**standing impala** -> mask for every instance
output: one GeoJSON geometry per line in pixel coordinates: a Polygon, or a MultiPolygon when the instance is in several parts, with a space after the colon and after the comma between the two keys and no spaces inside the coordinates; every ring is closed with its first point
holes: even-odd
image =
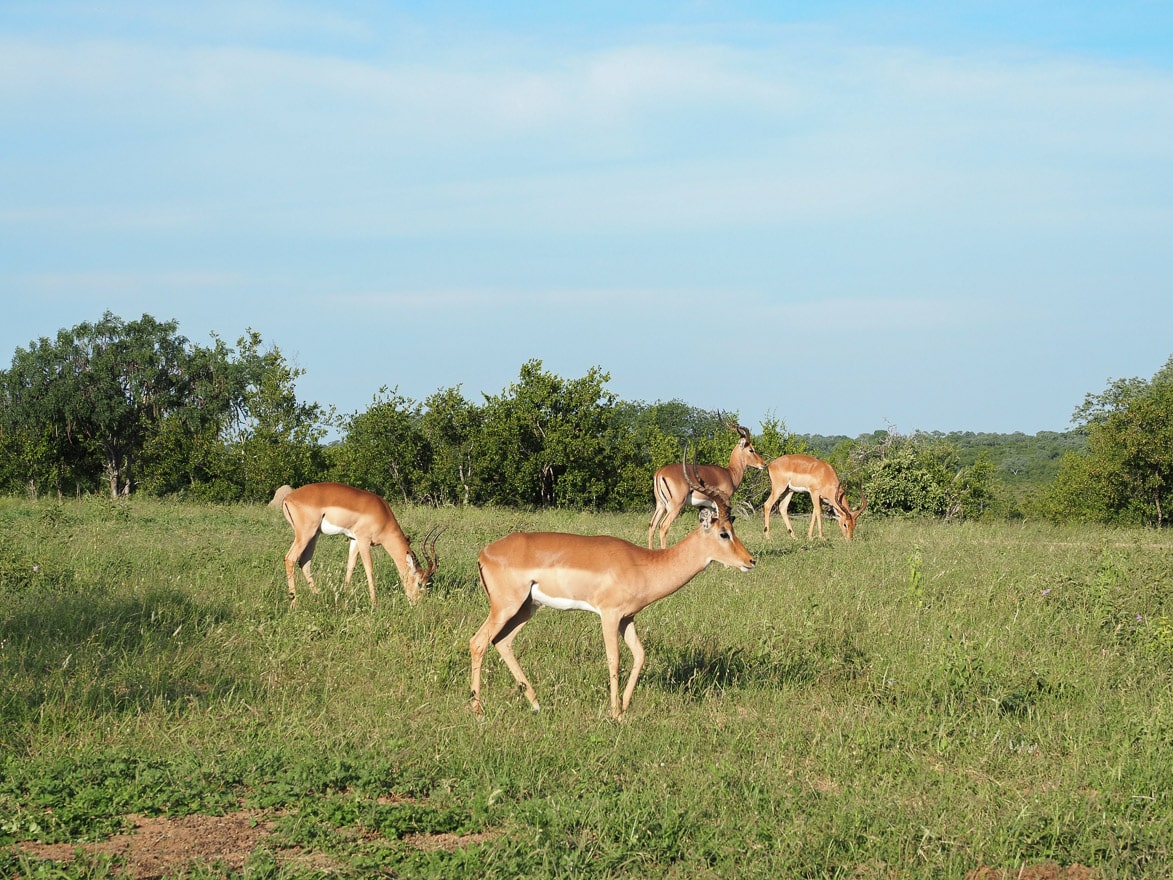
{"type": "Polygon", "coordinates": [[[372,609],[377,605],[371,553],[371,545],[381,545],[395,562],[408,599],[415,604],[421,589],[426,587],[438,564],[435,548],[436,532],[429,532],[422,542],[427,569],[421,568],[387,502],[377,494],[337,482],[322,482],[303,486],[287,494],[282,503],[283,514],[295,532],[294,540],[284,559],[291,606],[296,606],[296,569],[299,565],[313,593],[319,592],[311,573],[311,563],[317,540],[321,534],[344,535],[351,540],[345,578],[346,585],[350,583],[357,559],[361,556],[367,576],[372,609]]]}
{"type": "Polygon", "coordinates": [[[770,538],[770,518],[773,507],[781,500],[780,512],[789,534],[796,538],[788,516],[790,500],[795,492],[810,493],[813,509],[807,539],[812,537],[817,523],[819,538],[823,538],[822,525],[822,501],[826,501],[835,511],[840,528],[846,540],[852,539],[857,519],[866,506],[867,500],[863,499],[858,509],[852,510],[835,470],[827,463],[808,455],[792,454],[778,457],[769,463],[768,470],[771,482],[771,491],[765,507],[765,534],[770,538]]]}
{"type": "MultiPolygon", "coordinates": [[[[652,481],[656,507],[649,525],[647,547],[653,548],[653,538],[658,523],[661,549],[665,548],[668,529],[687,503],[697,507],[714,507],[713,502],[703,493],[690,488],[690,482],[674,464],[664,466],[657,470],[652,481]]],[[[739,434],[741,438],[731,452],[728,468],[715,465],[698,465],[693,469],[699,480],[723,494],[728,501],[741,483],[746,467],[764,468],[767,464],[754,447],[750,433],[744,426],[725,423],[728,429],[739,434]]]]}
{"type": "Polygon", "coordinates": [[[513,533],[485,547],[478,557],[480,576],[490,604],[489,616],[470,641],[472,709],[483,715],[480,692],[482,662],[490,644],[494,644],[535,711],[540,709],[536,694],[514,655],[511,643],[540,605],[560,610],[586,610],[599,614],[610,675],[610,711],[616,720],[627,710],[646,655],[633,623],[634,615],[650,604],[681,589],[713,560],[748,572],[756,563],[734,532],[726,495],[687,477],[689,486],[709,499],[713,507],[702,508],[698,528],[671,549],[646,549],[616,537],[545,533],[513,533]],[[620,660],[618,643],[621,635],[632,655],[632,667],[620,704],[618,688],[620,660]]]}

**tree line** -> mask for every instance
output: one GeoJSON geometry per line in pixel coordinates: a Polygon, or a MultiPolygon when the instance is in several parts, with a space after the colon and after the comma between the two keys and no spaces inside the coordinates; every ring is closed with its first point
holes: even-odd
{"type": "MultiPolygon", "coordinates": [[[[203,347],[179,335],[177,323],[145,316],[129,322],[107,312],[97,322],[83,323],[17,349],[8,370],[0,371],[0,494],[40,496],[125,495],[136,493],[212,502],[264,501],[281,485],[336,480],[365,488],[398,502],[441,505],[560,506],[598,510],[649,509],[653,470],[687,456],[699,462],[725,464],[738,437],[728,426],[739,414],[704,410],[680,401],[623,401],[607,387],[611,376],[598,366],[571,380],[546,371],[537,359],[522,363],[517,380],[498,393],[470,400],[459,386],[442,388],[418,402],[384,386],[363,411],[347,414],[296,398],[296,381],[303,373],[251,328],[232,345],[215,336],[203,347]]],[[[1170,506],[1169,482],[1173,474],[1173,358],[1150,380],[1119,380],[1075,409],[1072,432],[1025,435],[901,433],[891,428],[852,438],[791,434],[777,418],[749,427],[763,458],[803,451],[831,462],[854,499],[866,494],[871,515],[927,515],[954,520],[1024,517],[1164,526],[1170,506]]],[[[770,492],[765,472],[749,471],[737,500],[756,509],[770,492]]]]}

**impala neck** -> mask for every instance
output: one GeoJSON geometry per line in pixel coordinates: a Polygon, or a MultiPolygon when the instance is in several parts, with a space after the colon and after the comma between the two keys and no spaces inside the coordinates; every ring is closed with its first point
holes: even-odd
{"type": "Polygon", "coordinates": [[[380,535],[380,543],[392,558],[400,574],[401,582],[406,585],[414,582],[411,575],[412,565],[409,560],[410,545],[401,528],[395,523],[389,522],[384,528],[380,535]]]}
{"type": "Polygon", "coordinates": [[[731,478],[734,492],[738,488],[747,468],[744,452],[744,447],[739,444],[734,449],[731,455],[728,468],[731,478]]]}
{"type": "Polygon", "coordinates": [[[666,575],[652,584],[649,604],[678,591],[708,566],[711,558],[705,545],[707,537],[699,526],[678,543],[666,549],[649,551],[656,554],[662,570],[666,575]]]}

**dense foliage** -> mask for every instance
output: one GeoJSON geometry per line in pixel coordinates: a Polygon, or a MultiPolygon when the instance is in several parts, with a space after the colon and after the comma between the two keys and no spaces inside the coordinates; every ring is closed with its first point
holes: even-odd
{"type": "Polygon", "coordinates": [[[292,386],[300,372],[289,367],[277,349],[261,352],[261,336],[250,330],[235,350],[216,338],[211,347],[196,346],[177,333],[176,322],[159,322],[147,315],[129,323],[107,312],[100,321],[60,331],[54,341],[44,338],[16,351],[9,370],[0,372],[0,436],[4,465],[0,477],[7,492],[90,494],[104,486],[113,498],[138,490],[160,495],[189,493],[197,497],[256,499],[271,490],[272,480],[306,479],[320,468],[317,445],[323,435],[319,407],[298,403],[292,386]]]}
{"type": "MultiPolygon", "coordinates": [[[[522,364],[517,380],[497,394],[470,401],[459,386],[440,389],[420,403],[384,386],[363,411],[340,416],[296,397],[298,371],[251,329],[232,348],[214,336],[211,347],[196,346],[177,333],[177,325],[149,317],[128,323],[108,313],[94,324],[82,324],[17,350],[9,370],[0,371],[0,492],[32,495],[141,494],[222,501],[267,499],[279,485],[334,479],[367,488],[399,503],[630,510],[649,508],[651,475],[658,466],[690,457],[700,462],[726,463],[738,436],[726,428],[739,414],[707,411],[678,401],[625,402],[606,387],[611,376],[597,366],[579,378],[560,378],[535,359],[522,364]],[[333,429],[337,442],[322,442],[333,429]]],[[[1041,516],[1056,520],[1166,524],[1173,467],[1173,360],[1150,381],[1121,379],[1075,412],[1076,429],[1068,433],[1009,434],[876,431],[856,437],[790,434],[780,419],[749,427],[765,459],[804,451],[832,462],[853,499],[867,497],[870,514],[928,516],[954,520],[1041,516]]],[[[770,488],[765,471],[749,471],[738,499],[752,508],[764,503],[770,488]]],[[[797,497],[793,510],[810,509],[805,495],[797,497]]]]}
{"type": "Polygon", "coordinates": [[[1039,508],[1053,520],[1075,519],[1079,521],[1166,526],[1173,504],[1173,357],[1148,381],[1135,378],[1113,382],[1102,394],[1089,394],[1075,416],[1087,438],[1087,451],[1065,455],[1057,479],[1040,501],[1039,508]]]}

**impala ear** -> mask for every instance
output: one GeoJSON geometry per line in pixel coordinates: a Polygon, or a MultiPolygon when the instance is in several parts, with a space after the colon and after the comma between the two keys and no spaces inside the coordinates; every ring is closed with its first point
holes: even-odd
{"type": "Polygon", "coordinates": [[[698,517],[700,525],[707,529],[712,525],[716,516],[715,512],[712,508],[706,507],[701,507],[699,510],[698,517]]]}

